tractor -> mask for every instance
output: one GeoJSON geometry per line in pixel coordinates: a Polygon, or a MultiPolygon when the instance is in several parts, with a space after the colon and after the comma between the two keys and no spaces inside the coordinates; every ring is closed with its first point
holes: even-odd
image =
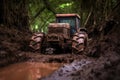
{"type": "Polygon", "coordinates": [[[81,53],[79,52],[84,51],[87,45],[87,38],[88,38],[87,34],[87,30],[84,28],[80,27],[80,16],[77,14],[56,14],[56,22],[54,23],[50,23],[48,26],[48,30],[47,34],[41,33],[42,32],[34,33],[33,35],[30,42],[30,46],[32,49],[40,51],[42,53],[52,54],[55,53],[81,53]]]}

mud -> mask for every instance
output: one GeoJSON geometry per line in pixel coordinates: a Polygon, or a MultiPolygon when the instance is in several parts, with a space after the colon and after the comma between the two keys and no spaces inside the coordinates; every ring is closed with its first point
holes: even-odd
{"type": "Polygon", "coordinates": [[[19,63],[5,67],[6,68],[1,68],[0,71],[0,80],[39,80],[37,79],[43,77],[47,76],[52,73],[61,66],[64,64],[56,63],[44,63],[30,62],[21,62],[23,63],[19,63]]]}
{"type": "MultiPolygon", "coordinates": [[[[38,80],[120,80],[120,36],[119,38],[120,32],[120,17],[119,15],[120,13],[118,9],[114,17],[112,17],[113,19],[111,19],[105,22],[100,25],[95,29],[93,31],[89,30],[89,43],[85,52],[77,54],[65,53],[67,54],[54,54],[50,55],[42,54],[38,51],[34,51],[29,48],[28,46],[31,33],[29,32],[24,32],[26,31],[21,32],[13,28],[9,28],[2,24],[0,26],[0,66],[1,70],[5,70],[2,68],[4,68],[12,64],[14,65],[15,64],[21,62],[28,62],[35,63],[33,62],[48,63],[63,63],[67,64],[57,70],[53,73],[48,76],[41,77],[37,77],[40,79],[38,80]],[[112,24],[111,25],[111,20],[112,20],[112,24]]],[[[6,78],[15,75],[8,75],[4,74],[0,76],[0,78],[6,76],[6,78]]],[[[27,78],[26,77],[25,75],[23,80],[27,78]]],[[[37,74],[33,72],[32,72],[32,74],[37,74]]],[[[8,71],[11,69],[7,70],[8,71]]]]}
{"type": "Polygon", "coordinates": [[[79,61],[75,61],[70,64],[65,65],[60,68],[51,75],[48,77],[41,79],[39,80],[65,80],[63,79],[70,80],[75,80],[72,78],[75,78],[71,75],[73,75],[78,71],[82,71],[85,66],[92,63],[93,62],[89,60],[89,61],[85,59],[83,59],[79,61]]]}

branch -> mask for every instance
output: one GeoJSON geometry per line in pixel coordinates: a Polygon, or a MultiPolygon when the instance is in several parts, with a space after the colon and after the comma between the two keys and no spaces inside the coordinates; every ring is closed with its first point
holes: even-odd
{"type": "Polygon", "coordinates": [[[47,19],[43,21],[44,24],[40,26],[40,29],[43,29],[41,28],[46,27],[44,25],[46,24],[46,20],[47,21],[51,18],[51,14],[50,17],[49,15],[47,19]]]}
{"type": "Polygon", "coordinates": [[[47,0],[43,0],[43,2],[46,8],[54,14],[56,14],[55,10],[53,9],[55,8],[52,8],[49,1],[47,0]]]}
{"type": "Polygon", "coordinates": [[[113,12],[114,13],[116,9],[120,7],[120,0],[113,8],[107,18],[108,20],[111,16],[112,14],[113,16],[113,12]]]}
{"type": "Polygon", "coordinates": [[[44,7],[40,9],[34,16],[31,21],[32,22],[45,10],[45,7],[44,7]]]}
{"type": "Polygon", "coordinates": [[[87,24],[89,19],[90,19],[90,17],[92,13],[93,9],[91,7],[91,11],[90,11],[86,20],[84,24],[84,26],[85,28],[87,24]]]}

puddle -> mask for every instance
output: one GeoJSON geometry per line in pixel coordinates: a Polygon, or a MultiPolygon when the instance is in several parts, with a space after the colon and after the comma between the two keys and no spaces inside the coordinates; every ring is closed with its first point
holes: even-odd
{"type": "Polygon", "coordinates": [[[43,77],[47,76],[52,73],[64,64],[58,63],[45,63],[31,62],[26,62],[24,63],[14,64],[7,67],[3,68],[0,69],[0,80],[39,80],[37,79],[43,77]]]}

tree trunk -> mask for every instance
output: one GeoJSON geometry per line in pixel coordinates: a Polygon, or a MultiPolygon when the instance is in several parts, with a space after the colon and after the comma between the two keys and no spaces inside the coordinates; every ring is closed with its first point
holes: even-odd
{"type": "Polygon", "coordinates": [[[89,20],[93,10],[92,7],[90,11],[84,24],[84,26],[85,28],[89,20]]]}
{"type": "Polygon", "coordinates": [[[4,24],[4,0],[0,0],[0,24],[4,24]]]}
{"type": "Polygon", "coordinates": [[[0,7],[1,5],[0,10],[1,10],[0,13],[0,24],[4,24],[8,26],[9,27],[13,27],[20,30],[29,29],[29,23],[28,18],[29,20],[28,16],[27,5],[27,0],[0,0],[0,7]]]}

